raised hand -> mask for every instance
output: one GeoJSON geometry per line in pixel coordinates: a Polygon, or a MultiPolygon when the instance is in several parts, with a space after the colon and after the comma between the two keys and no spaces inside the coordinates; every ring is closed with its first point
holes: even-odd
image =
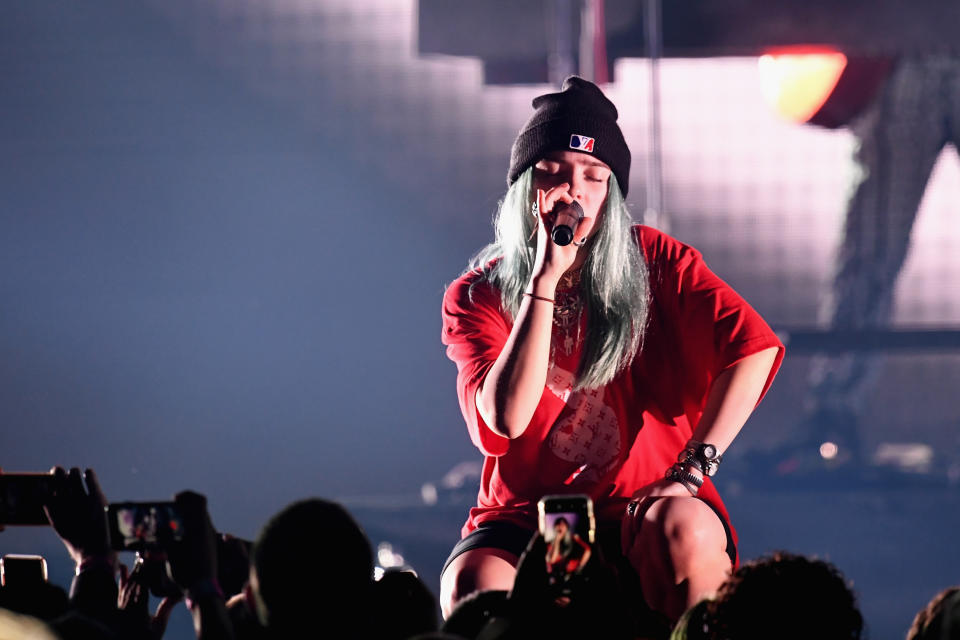
{"type": "Polygon", "coordinates": [[[554,282],[558,281],[575,263],[581,245],[592,229],[597,218],[591,216],[585,216],[577,227],[573,240],[569,245],[559,246],[553,242],[550,235],[556,219],[556,210],[563,204],[570,204],[575,200],[570,193],[570,185],[565,182],[546,190],[537,189],[536,212],[538,216],[537,250],[533,273],[537,276],[546,277],[554,282]]]}
{"type": "Polygon", "coordinates": [[[171,579],[182,589],[187,591],[202,582],[212,583],[217,579],[217,536],[208,513],[206,496],[190,491],[184,491],[175,496],[176,507],[183,521],[184,531],[183,539],[173,544],[168,551],[168,572],[171,579]]]}
{"type": "Polygon", "coordinates": [[[79,468],[72,468],[68,474],[62,467],[55,467],[52,494],[44,508],[51,525],[75,562],[79,565],[96,560],[116,566],[116,554],[110,547],[105,510],[107,502],[93,469],[86,469],[82,475],[79,468]]]}
{"type": "Polygon", "coordinates": [[[134,568],[131,572],[124,563],[119,565],[118,594],[117,608],[125,613],[133,623],[145,626],[149,619],[148,607],[149,603],[149,590],[142,579],[142,559],[138,557],[134,568]]]}
{"type": "Polygon", "coordinates": [[[547,552],[547,546],[542,535],[538,532],[531,539],[519,560],[513,587],[509,595],[509,600],[527,609],[534,609],[548,605],[550,601],[548,578],[545,561],[547,552]]]}
{"type": "Polygon", "coordinates": [[[128,571],[126,565],[120,564],[119,587],[117,607],[127,618],[129,626],[135,629],[146,628],[157,638],[163,637],[172,611],[182,599],[182,595],[170,595],[163,597],[153,615],[149,614],[150,575],[157,575],[155,571],[148,570],[148,566],[163,563],[157,559],[138,555],[133,571],[128,571]]]}

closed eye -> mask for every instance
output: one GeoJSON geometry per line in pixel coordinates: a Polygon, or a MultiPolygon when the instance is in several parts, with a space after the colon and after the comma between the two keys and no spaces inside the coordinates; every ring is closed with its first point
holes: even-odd
{"type": "Polygon", "coordinates": [[[560,169],[560,165],[556,163],[541,162],[534,166],[536,171],[542,174],[549,175],[555,175],[559,173],[560,169]]]}

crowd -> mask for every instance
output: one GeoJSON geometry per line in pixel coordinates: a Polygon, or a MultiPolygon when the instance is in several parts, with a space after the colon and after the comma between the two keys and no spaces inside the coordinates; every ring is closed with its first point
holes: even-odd
{"type": "MultiPolygon", "coordinates": [[[[593,551],[598,560],[585,563],[567,586],[564,598],[557,598],[548,575],[548,546],[541,534],[534,535],[521,559],[513,586],[509,591],[480,591],[464,599],[438,629],[437,601],[422,581],[411,571],[388,571],[375,581],[373,551],[362,529],[341,505],[317,498],[294,502],[269,519],[254,543],[217,532],[208,513],[206,497],[190,490],[177,494],[173,500],[182,530],[176,540],[138,554],[132,569],[119,563],[105,509],[108,504],[93,471],[55,469],[44,511],[77,568],[69,593],[45,580],[31,580],[10,571],[0,589],[0,639],[63,640],[156,640],[163,637],[171,611],[182,601],[192,615],[197,636],[203,640],[293,638],[459,639],[564,638],[748,640],[753,638],[854,639],[863,637],[863,621],[847,579],[828,562],[782,552],[740,565],[714,596],[689,609],[672,630],[653,631],[638,622],[637,610],[615,565],[603,561],[601,546],[593,551]],[[150,593],[160,599],[155,611],[148,611],[150,593]]],[[[944,590],[916,616],[906,640],[947,640],[960,634],[960,587],[944,590]]]]}
{"type": "Polygon", "coordinates": [[[403,638],[437,629],[436,601],[422,582],[413,572],[389,572],[375,582],[373,554],[367,536],[342,506],[319,498],[292,503],[269,520],[254,543],[216,532],[203,495],[187,490],[174,496],[177,535],[140,551],[132,569],[118,562],[116,536],[107,517],[107,501],[92,470],[54,468],[44,509],[50,524],[77,566],[69,593],[41,578],[10,573],[0,590],[0,639],[153,640],[163,637],[172,610],[182,601],[192,614],[197,637],[205,640],[318,637],[403,638]],[[151,593],[160,600],[154,612],[148,610],[151,593]],[[370,617],[369,611],[381,612],[377,618],[370,617]]]}

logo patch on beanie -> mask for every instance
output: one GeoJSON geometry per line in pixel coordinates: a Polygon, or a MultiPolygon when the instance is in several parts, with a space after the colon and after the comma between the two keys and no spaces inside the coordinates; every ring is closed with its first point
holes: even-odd
{"type": "Polygon", "coordinates": [[[594,149],[595,138],[588,137],[581,135],[575,134],[571,136],[569,146],[572,149],[592,153],[594,149]]]}

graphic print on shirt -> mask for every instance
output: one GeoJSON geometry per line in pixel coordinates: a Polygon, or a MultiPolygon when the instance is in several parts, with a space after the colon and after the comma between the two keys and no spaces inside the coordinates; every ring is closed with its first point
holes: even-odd
{"type": "Polygon", "coordinates": [[[578,468],[571,477],[570,484],[595,483],[617,463],[621,446],[619,425],[614,411],[604,403],[604,388],[572,392],[574,374],[553,364],[548,372],[547,386],[552,393],[565,402],[566,406],[553,426],[547,439],[549,448],[558,458],[578,464],[578,468]]]}

